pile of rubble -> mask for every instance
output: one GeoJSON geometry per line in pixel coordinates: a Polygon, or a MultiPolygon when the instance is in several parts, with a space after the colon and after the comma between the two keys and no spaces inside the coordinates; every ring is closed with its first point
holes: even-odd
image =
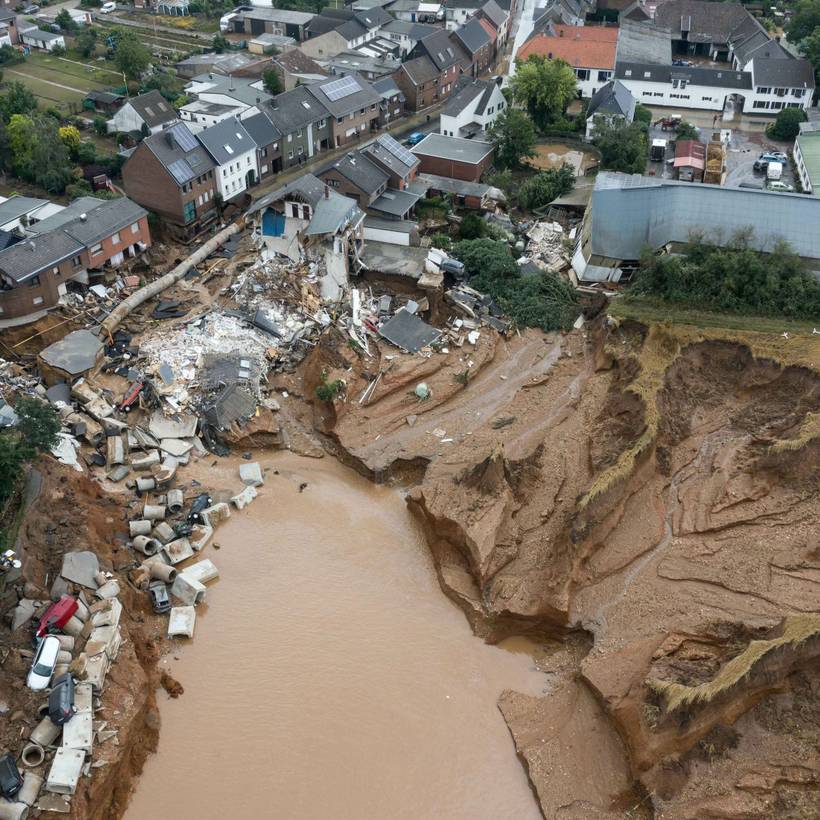
{"type": "Polygon", "coordinates": [[[532,260],[540,267],[548,272],[557,273],[569,267],[572,255],[568,249],[568,238],[561,225],[557,222],[542,221],[536,223],[530,227],[526,234],[529,241],[526,247],[526,257],[532,260]]]}

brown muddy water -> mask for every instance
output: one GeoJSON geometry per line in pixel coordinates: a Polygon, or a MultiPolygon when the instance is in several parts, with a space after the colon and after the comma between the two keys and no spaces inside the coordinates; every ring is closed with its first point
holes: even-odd
{"type": "MultiPolygon", "coordinates": [[[[545,676],[535,671],[528,644],[518,641],[503,648],[488,646],[473,635],[462,613],[441,593],[423,537],[398,491],[373,485],[328,458],[316,461],[275,453],[260,462],[270,468],[260,499],[221,527],[206,554],[219,568],[222,578],[209,586],[207,611],[199,611],[194,641],[165,658],[165,667],[186,689],[177,701],[160,693],[162,726],[158,753],[148,760],[125,820],[155,820],[160,817],[243,820],[253,818],[368,819],[535,820],[541,816],[496,701],[503,688],[539,695],[545,688],[545,676]]],[[[236,464],[210,476],[215,486],[237,487],[236,464]]]]}

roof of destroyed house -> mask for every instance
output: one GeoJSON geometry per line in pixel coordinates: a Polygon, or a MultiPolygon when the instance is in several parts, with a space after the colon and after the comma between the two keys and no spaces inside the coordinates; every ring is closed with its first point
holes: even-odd
{"type": "Polygon", "coordinates": [[[60,229],[50,233],[28,239],[0,251],[0,271],[13,280],[18,283],[40,272],[57,264],[63,260],[81,253],[85,248],[84,244],[60,229]]]}
{"type": "Polygon", "coordinates": [[[336,75],[342,76],[355,72],[362,72],[377,73],[387,76],[391,75],[400,65],[400,61],[394,58],[381,56],[369,56],[354,50],[342,52],[328,61],[328,65],[336,75]]]}
{"type": "Polygon", "coordinates": [[[451,32],[439,28],[433,33],[425,37],[417,43],[415,48],[420,51],[416,52],[426,54],[440,72],[468,57],[461,44],[451,36],[451,32]]]}
{"type": "Polygon", "coordinates": [[[685,31],[687,40],[692,43],[727,43],[732,33],[750,14],[740,3],[716,3],[703,0],[670,0],[657,5],[655,19],[657,25],[670,29],[672,38],[677,40],[684,39],[682,35],[685,31]]]}
{"type": "Polygon", "coordinates": [[[73,376],[82,374],[94,367],[102,351],[103,345],[97,336],[87,330],[76,330],[42,350],[38,355],[47,365],[73,376]]]}
{"type": "Polygon", "coordinates": [[[274,46],[278,47],[291,46],[295,45],[297,41],[293,37],[265,32],[253,38],[249,43],[265,46],[274,46]]]}
{"type": "Polygon", "coordinates": [[[687,167],[693,167],[702,170],[705,166],[706,146],[701,142],[694,140],[680,140],[675,143],[674,168],[687,167]]]}
{"type": "Polygon", "coordinates": [[[516,56],[524,61],[532,55],[565,60],[570,66],[612,70],[615,64],[616,47],[618,36],[618,29],[614,27],[586,26],[568,26],[561,24],[554,24],[556,36],[550,36],[545,33],[526,41],[516,56]]]}
{"type": "Polygon", "coordinates": [[[222,74],[227,74],[244,68],[260,61],[258,57],[239,52],[218,54],[216,53],[194,54],[176,63],[177,69],[190,67],[191,69],[200,70],[207,67],[210,71],[222,74]]]}
{"type": "Polygon", "coordinates": [[[672,64],[672,45],[669,32],[655,25],[643,22],[633,22],[628,20],[621,23],[619,31],[616,54],[617,63],[628,62],[668,65],[672,64]]]}
{"type": "Polygon", "coordinates": [[[281,134],[265,113],[261,112],[252,116],[242,120],[242,124],[258,147],[263,147],[275,142],[281,138],[281,134]]]}
{"type": "Polygon", "coordinates": [[[322,66],[298,48],[294,48],[274,56],[271,60],[289,73],[298,74],[313,74],[321,76],[328,75],[322,66]]]}
{"type": "Polygon", "coordinates": [[[729,68],[716,69],[706,68],[619,62],[615,70],[615,76],[619,79],[635,79],[643,82],[662,83],[669,84],[674,79],[682,79],[693,85],[743,89],[752,89],[752,75],[748,72],[737,71],[729,68]]]}
{"type": "Polygon", "coordinates": [[[454,32],[455,36],[470,53],[474,54],[492,42],[491,37],[481,24],[480,20],[476,18],[472,18],[454,32]]]}
{"type": "Polygon", "coordinates": [[[255,7],[251,10],[242,11],[239,16],[254,19],[267,20],[286,24],[299,25],[304,25],[310,22],[316,15],[312,13],[274,8],[261,8],[255,7]]]}
{"type": "Polygon", "coordinates": [[[230,118],[204,129],[196,135],[214,159],[220,166],[230,163],[240,155],[250,150],[255,150],[256,144],[251,136],[238,119],[230,118]]]}
{"type": "Polygon", "coordinates": [[[422,56],[402,63],[402,68],[415,85],[420,85],[426,82],[436,79],[440,74],[439,70],[432,61],[426,56],[422,56]]]}
{"type": "Polygon", "coordinates": [[[591,253],[613,259],[638,259],[645,245],[657,249],[671,242],[687,244],[694,232],[727,240],[735,233],[755,226],[749,240],[752,247],[762,251],[771,250],[777,240],[786,240],[797,254],[808,259],[820,259],[820,233],[815,228],[820,222],[820,199],[801,195],[700,184],[602,171],[597,176],[591,202],[592,224],[590,233],[591,253]]]}
{"type": "Polygon", "coordinates": [[[403,94],[392,77],[384,77],[372,82],[372,86],[380,95],[384,99],[389,99],[395,96],[402,97],[403,99],[403,94]]]}
{"type": "Polygon", "coordinates": [[[82,213],[87,213],[103,205],[105,201],[91,196],[85,196],[76,199],[60,211],[26,228],[28,234],[43,234],[57,229],[79,217],[82,213]]]}
{"type": "Polygon", "coordinates": [[[752,61],[751,70],[755,85],[810,89],[815,88],[815,80],[814,71],[811,64],[808,60],[791,58],[785,59],[766,59],[755,56],[752,61]]]}
{"type": "Polygon", "coordinates": [[[226,104],[201,100],[195,100],[181,107],[180,109],[190,113],[200,113],[218,116],[228,112],[240,112],[246,109],[240,104],[226,104]]]}
{"type": "Polygon", "coordinates": [[[0,225],[17,219],[42,207],[49,204],[48,200],[30,197],[14,195],[10,197],[0,204],[0,225]]]}
{"type": "Polygon", "coordinates": [[[454,91],[445,104],[442,114],[449,116],[456,116],[468,109],[476,114],[483,114],[487,104],[496,86],[496,82],[489,80],[484,80],[462,77],[456,82],[454,91]]]}
{"type": "Polygon", "coordinates": [[[373,195],[386,184],[389,178],[387,173],[371,162],[360,152],[346,154],[334,161],[323,170],[335,170],[368,195],[373,195]]]}
{"type": "Polygon", "coordinates": [[[248,211],[248,215],[258,213],[276,202],[280,202],[291,196],[296,196],[309,204],[313,210],[313,216],[304,234],[311,235],[333,233],[348,222],[354,222],[361,218],[362,213],[353,199],[340,195],[312,174],[308,173],[271,193],[262,197],[255,202],[248,211]]]}
{"type": "Polygon", "coordinates": [[[592,96],[587,108],[587,118],[599,113],[618,115],[624,116],[628,121],[632,121],[636,105],[636,100],[629,90],[618,79],[607,83],[592,96]]]}
{"type": "Polygon", "coordinates": [[[344,77],[332,79],[308,85],[307,89],[333,116],[338,117],[380,102],[380,96],[371,85],[354,72],[344,77]]]}
{"type": "Polygon", "coordinates": [[[171,175],[177,185],[181,186],[214,168],[215,164],[206,150],[197,140],[185,124],[180,122],[163,131],[148,137],[141,143],[148,148],[171,175]]]}
{"type": "Polygon", "coordinates": [[[395,173],[401,176],[405,176],[420,163],[419,159],[405,147],[388,134],[383,134],[361,149],[366,154],[374,158],[395,173]]]}
{"type": "Polygon", "coordinates": [[[485,184],[455,179],[453,178],[430,174],[420,174],[417,180],[429,190],[430,189],[462,196],[471,196],[483,198],[494,190],[491,186],[485,184]]]}
{"type": "Polygon", "coordinates": [[[229,97],[249,106],[257,105],[262,102],[270,99],[272,95],[262,87],[259,78],[245,78],[215,74],[203,74],[195,77],[186,84],[186,92],[194,94],[217,94],[229,97]],[[203,85],[200,89],[192,88],[194,84],[203,85]]]}
{"type": "Polygon", "coordinates": [[[289,134],[314,122],[327,117],[330,113],[305,86],[297,86],[296,88],[278,95],[265,106],[265,112],[274,124],[283,135],[289,134]]]}
{"type": "Polygon", "coordinates": [[[433,133],[428,135],[419,143],[411,149],[413,154],[428,156],[473,164],[478,164],[489,154],[493,151],[493,144],[476,140],[470,140],[433,133]]]}
{"type": "Polygon", "coordinates": [[[495,26],[497,29],[503,25],[508,18],[508,13],[503,9],[493,0],[488,0],[488,2],[481,6],[480,10],[495,26]]]}
{"type": "Polygon", "coordinates": [[[78,241],[87,246],[92,245],[147,216],[147,211],[136,203],[126,197],[104,202],[102,207],[97,207],[63,225],[62,230],[78,241]]]}
{"type": "Polygon", "coordinates": [[[387,188],[384,193],[375,200],[369,207],[372,210],[395,217],[403,217],[414,206],[421,197],[421,195],[407,190],[399,190],[391,188],[387,188]]]}
{"type": "Polygon", "coordinates": [[[164,98],[160,92],[155,89],[132,98],[127,101],[150,129],[152,128],[177,119],[177,114],[170,103],[164,98]]]}

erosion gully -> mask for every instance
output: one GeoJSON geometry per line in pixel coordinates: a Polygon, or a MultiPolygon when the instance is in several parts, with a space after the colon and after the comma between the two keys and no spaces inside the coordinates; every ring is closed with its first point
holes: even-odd
{"type": "MultiPolygon", "coordinates": [[[[186,688],[183,696],[161,703],[162,727],[158,752],[148,760],[125,820],[153,820],[171,810],[178,816],[207,818],[363,818],[534,819],[542,817],[496,702],[503,689],[541,695],[547,684],[530,657],[537,647],[519,638],[491,647],[473,635],[463,614],[440,591],[427,547],[398,490],[372,484],[330,458],[306,459],[287,453],[273,453],[259,460],[268,473],[259,499],[220,528],[207,554],[221,570],[220,580],[210,586],[206,608],[200,608],[195,639],[163,658],[164,668],[186,688]]],[[[237,464],[232,461],[207,473],[212,487],[236,487],[237,464]]]]}

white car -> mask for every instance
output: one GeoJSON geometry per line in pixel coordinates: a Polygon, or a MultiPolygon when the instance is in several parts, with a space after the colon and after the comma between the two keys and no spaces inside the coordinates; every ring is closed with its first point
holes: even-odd
{"type": "Polygon", "coordinates": [[[27,684],[29,688],[35,691],[45,690],[49,685],[55,668],[60,647],[59,639],[51,634],[42,638],[32,663],[32,666],[27,678],[27,684]]]}
{"type": "Polygon", "coordinates": [[[101,5],[99,9],[100,13],[107,14],[116,11],[116,2],[106,2],[101,5]]]}

